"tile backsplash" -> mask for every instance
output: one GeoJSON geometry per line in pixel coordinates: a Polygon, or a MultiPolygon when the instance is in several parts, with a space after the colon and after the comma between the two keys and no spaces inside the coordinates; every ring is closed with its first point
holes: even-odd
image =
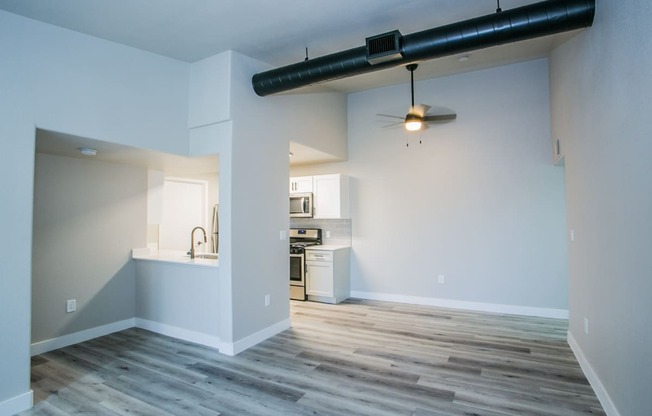
{"type": "Polygon", "coordinates": [[[351,219],[325,219],[303,218],[290,218],[290,228],[322,228],[322,239],[324,244],[351,245],[352,235],[351,219]],[[330,232],[330,237],[327,239],[327,232],[330,232]]]}

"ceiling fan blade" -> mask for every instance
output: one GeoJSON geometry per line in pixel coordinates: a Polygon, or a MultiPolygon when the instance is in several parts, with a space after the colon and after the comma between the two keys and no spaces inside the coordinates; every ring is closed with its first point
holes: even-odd
{"type": "Polygon", "coordinates": [[[433,115],[428,115],[423,118],[425,122],[442,122],[455,120],[458,116],[454,113],[449,114],[433,115]]]}
{"type": "Polygon", "coordinates": [[[389,124],[382,126],[383,129],[392,128],[399,127],[397,126],[401,126],[405,123],[402,121],[398,122],[397,122],[389,124]]]}
{"type": "Polygon", "coordinates": [[[423,117],[425,116],[427,112],[431,107],[427,105],[423,104],[422,104],[415,106],[411,109],[411,113],[417,114],[418,116],[423,117]]]}
{"type": "Polygon", "coordinates": [[[404,120],[405,117],[403,116],[398,116],[386,114],[375,114],[378,116],[394,118],[404,120]]]}

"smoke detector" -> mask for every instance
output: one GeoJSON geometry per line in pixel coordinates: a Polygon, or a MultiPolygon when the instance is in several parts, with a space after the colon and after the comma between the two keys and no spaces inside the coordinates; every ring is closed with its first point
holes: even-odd
{"type": "Polygon", "coordinates": [[[97,155],[97,149],[92,148],[88,147],[80,147],[78,149],[81,154],[85,156],[93,156],[97,155]]]}

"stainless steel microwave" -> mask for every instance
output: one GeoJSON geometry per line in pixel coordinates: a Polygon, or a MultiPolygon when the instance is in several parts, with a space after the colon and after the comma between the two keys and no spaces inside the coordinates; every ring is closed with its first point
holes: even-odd
{"type": "Polygon", "coordinates": [[[294,193],[290,195],[290,217],[313,217],[313,193],[294,193]]]}

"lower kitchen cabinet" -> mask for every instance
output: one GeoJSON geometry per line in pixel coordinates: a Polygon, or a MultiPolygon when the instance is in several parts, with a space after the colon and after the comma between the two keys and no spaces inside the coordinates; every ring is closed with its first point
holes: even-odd
{"type": "Polygon", "coordinates": [[[350,247],[340,247],[318,246],[320,248],[306,248],[306,292],[308,300],[329,303],[339,303],[350,297],[349,267],[350,263],[350,247]]]}

